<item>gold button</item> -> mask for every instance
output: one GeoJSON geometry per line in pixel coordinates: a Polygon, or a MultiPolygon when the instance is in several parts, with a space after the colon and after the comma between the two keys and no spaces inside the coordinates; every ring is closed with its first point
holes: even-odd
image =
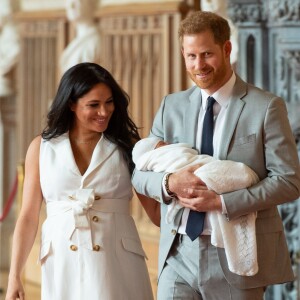
{"type": "Polygon", "coordinates": [[[93,248],[94,251],[100,251],[100,246],[98,245],[94,245],[93,248]]]}
{"type": "Polygon", "coordinates": [[[72,196],[68,196],[68,198],[71,200],[73,200],[76,199],[72,196]]]}
{"type": "Polygon", "coordinates": [[[76,245],[71,245],[70,248],[72,251],[77,251],[78,249],[76,245]]]}
{"type": "Polygon", "coordinates": [[[100,200],[102,198],[98,195],[96,195],[95,198],[95,200],[100,200]]]}
{"type": "Polygon", "coordinates": [[[175,229],[172,229],[171,232],[174,236],[177,232],[175,229]]]}
{"type": "Polygon", "coordinates": [[[100,219],[96,216],[93,216],[92,219],[94,222],[98,222],[99,220],[100,219]]]}

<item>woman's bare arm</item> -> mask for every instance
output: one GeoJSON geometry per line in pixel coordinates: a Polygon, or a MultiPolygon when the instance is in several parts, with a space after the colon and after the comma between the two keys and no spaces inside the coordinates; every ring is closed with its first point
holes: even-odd
{"type": "Polygon", "coordinates": [[[28,149],[25,162],[25,176],[23,189],[22,204],[21,210],[17,221],[13,237],[12,256],[7,292],[5,300],[25,299],[24,292],[21,281],[21,275],[27,259],[33,245],[36,235],[39,221],[39,217],[42,201],[42,194],[40,185],[39,164],[39,153],[41,137],[38,137],[33,140],[28,149]]]}
{"type": "Polygon", "coordinates": [[[153,223],[154,224],[159,227],[160,227],[160,203],[154,199],[148,197],[144,195],[140,194],[136,192],[137,196],[139,199],[148,216],[153,223]]]}

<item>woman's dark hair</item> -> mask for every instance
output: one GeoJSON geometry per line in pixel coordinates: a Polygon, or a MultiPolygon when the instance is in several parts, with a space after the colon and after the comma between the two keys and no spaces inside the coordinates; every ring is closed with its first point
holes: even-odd
{"type": "Polygon", "coordinates": [[[47,116],[47,125],[43,131],[42,136],[46,141],[59,136],[70,130],[73,124],[74,118],[74,114],[70,108],[72,103],[75,103],[96,85],[102,83],[108,86],[111,90],[115,108],[104,135],[112,142],[119,146],[122,151],[131,173],[134,167],[132,160],[132,150],[134,145],[140,138],[137,127],[131,119],[128,112],[128,107],[130,99],[126,92],[121,88],[110,73],[105,69],[99,65],[94,63],[80,63],[67,70],[62,77],[56,94],[47,116]]]}

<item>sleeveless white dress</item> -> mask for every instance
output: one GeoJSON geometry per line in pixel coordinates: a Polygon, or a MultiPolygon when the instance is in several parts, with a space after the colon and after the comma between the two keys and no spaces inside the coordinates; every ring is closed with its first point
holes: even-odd
{"type": "Polygon", "coordinates": [[[47,210],[47,218],[42,227],[40,258],[42,269],[42,300],[152,300],[153,296],[145,260],[146,256],[143,250],[134,221],[130,214],[129,204],[132,197],[132,188],[130,175],[126,164],[120,151],[116,145],[108,141],[103,135],[94,150],[90,165],[84,175],[81,175],[75,162],[70,143],[68,133],[49,141],[42,140],[40,151],[40,178],[42,191],[47,210]]]}

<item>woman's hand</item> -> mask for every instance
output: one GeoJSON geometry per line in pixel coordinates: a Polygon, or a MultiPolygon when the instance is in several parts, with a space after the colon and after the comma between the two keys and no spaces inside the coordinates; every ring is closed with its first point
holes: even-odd
{"type": "Polygon", "coordinates": [[[25,300],[25,294],[24,290],[20,277],[15,277],[13,278],[9,278],[7,291],[6,295],[5,300],[25,300]]]}

